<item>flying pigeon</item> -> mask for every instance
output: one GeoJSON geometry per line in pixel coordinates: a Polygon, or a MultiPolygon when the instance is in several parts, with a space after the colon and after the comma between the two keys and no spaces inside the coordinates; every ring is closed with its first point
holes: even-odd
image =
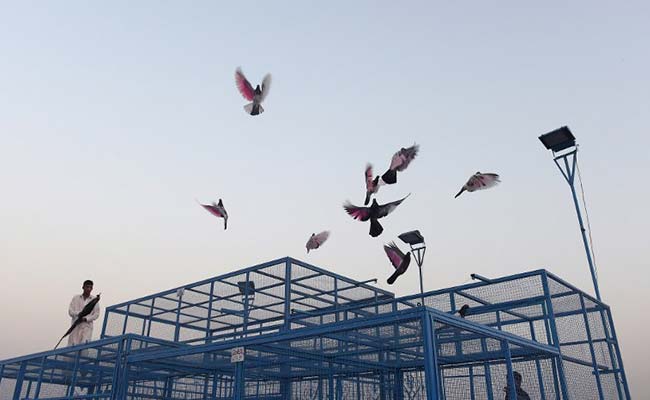
{"type": "Polygon", "coordinates": [[[329,231],[324,231],[317,234],[313,233],[306,244],[307,254],[311,250],[319,248],[328,238],[330,233],[329,231]]]}
{"type": "Polygon", "coordinates": [[[352,204],[348,201],[343,206],[347,213],[355,219],[362,221],[366,221],[370,220],[370,230],[369,232],[370,236],[375,237],[379,236],[383,231],[383,227],[377,220],[388,215],[410,195],[410,194],[401,199],[387,204],[381,205],[380,206],[374,198],[370,207],[358,207],[352,204]]]}
{"type": "Polygon", "coordinates": [[[223,203],[220,198],[218,204],[212,203],[211,205],[207,204],[203,204],[199,203],[202,207],[215,216],[224,219],[224,230],[227,229],[228,214],[225,209],[223,203]]]}
{"type": "Polygon", "coordinates": [[[58,348],[62,340],[72,332],[80,323],[84,321],[85,317],[89,315],[97,304],[99,302],[101,294],[99,294],[88,302],[81,311],[78,315],[77,318],[56,345],[54,349],[58,348]]]}
{"type": "Polygon", "coordinates": [[[373,169],[372,165],[368,163],[365,170],[366,190],[366,197],[363,205],[368,205],[371,195],[377,193],[381,184],[384,182],[380,178],[380,176],[376,176],[373,180],[373,169]]]}
{"type": "Polygon", "coordinates": [[[500,182],[498,174],[490,173],[484,173],[478,172],[471,176],[467,182],[456,195],[455,198],[461,195],[464,191],[473,192],[477,190],[481,190],[490,188],[496,186],[500,182]]]}
{"type": "Polygon", "coordinates": [[[415,144],[408,148],[402,148],[397,152],[393,155],[389,169],[381,176],[382,180],[387,184],[393,184],[397,182],[397,172],[405,170],[417,155],[419,150],[419,145],[415,144]]]}
{"type": "Polygon", "coordinates": [[[465,318],[468,312],[470,307],[468,304],[464,304],[458,311],[458,313],[461,318],[465,318]]]}
{"type": "Polygon", "coordinates": [[[387,283],[392,285],[399,276],[406,272],[411,260],[411,253],[409,252],[405,254],[396,246],[394,242],[389,243],[391,244],[384,245],[384,249],[388,257],[395,269],[395,272],[388,278],[387,283]]]}
{"type": "Polygon", "coordinates": [[[261,87],[258,84],[254,90],[251,84],[244,75],[241,69],[237,68],[235,75],[236,84],[239,91],[245,99],[253,102],[244,106],[245,111],[251,115],[258,115],[264,112],[264,110],[261,104],[265,99],[270,88],[271,80],[271,75],[267,74],[263,79],[261,87]]]}

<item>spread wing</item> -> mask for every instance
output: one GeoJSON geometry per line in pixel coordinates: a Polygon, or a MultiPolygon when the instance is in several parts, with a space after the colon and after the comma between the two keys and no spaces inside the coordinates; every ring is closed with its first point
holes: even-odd
{"type": "Polygon", "coordinates": [[[369,220],[370,210],[368,207],[358,207],[352,204],[348,200],[343,206],[346,212],[356,220],[365,221],[369,220]]]}
{"type": "Polygon", "coordinates": [[[261,96],[261,100],[259,101],[263,101],[267,96],[270,89],[272,79],[270,74],[267,74],[263,79],[261,87],[261,92],[262,90],[261,96]]]}
{"type": "Polygon", "coordinates": [[[307,248],[310,249],[315,249],[319,247],[328,239],[330,232],[328,231],[324,231],[316,235],[312,236],[311,236],[307,243],[307,248]]]}
{"type": "Polygon", "coordinates": [[[392,265],[397,269],[401,265],[402,261],[405,256],[403,252],[396,246],[394,242],[392,242],[387,245],[384,245],[384,249],[392,265]]]}
{"type": "Polygon", "coordinates": [[[380,206],[377,214],[377,218],[381,218],[386,216],[389,214],[407,198],[410,196],[410,192],[408,195],[401,199],[390,203],[385,204],[380,206]]]}
{"type": "Polygon", "coordinates": [[[476,173],[469,179],[465,186],[469,191],[482,190],[487,189],[496,186],[500,181],[498,174],[490,173],[476,173]]]}
{"type": "Polygon", "coordinates": [[[236,84],[238,89],[242,95],[246,100],[253,101],[254,97],[254,89],[244,75],[240,68],[237,68],[235,75],[236,84]]]}
{"type": "Polygon", "coordinates": [[[225,217],[225,216],[219,208],[219,207],[214,205],[200,204],[202,207],[213,215],[217,217],[221,217],[221,218],[225,217]]]}
{"type": "Polygon", "coordinates": [[[417,155],[419,150],[419,145],[415,144],[410,147],[405,149],[401,149],[399,153],[400,154],[401,162],[396,168],[399,172],[405,170],[417,155]]]}

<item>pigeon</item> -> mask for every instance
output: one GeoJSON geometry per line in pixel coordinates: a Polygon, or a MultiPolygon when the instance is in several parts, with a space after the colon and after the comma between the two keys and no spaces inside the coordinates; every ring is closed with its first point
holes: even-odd
{"type": "Polygon", "coordinates": [[[409,252],[405,254],[396,246],[394,242],[392,242],[387,245],[384,245],[384,249],[388,257],[395,269],[395,271],[387,280],[388,284],[392,285],[399,276],[406,272],[411,260],[411,253],[409,252]]]}
{"type": "Polygon", "coordinates": [[[319,248],[328,238],[330,233],[329,231],[324,231],[317,234],[313,233],[306,244],[307,254],[311,250],[319,248]]]}
{"type": "Polygon", "coordinates": [[[363,205],[368,205],[371,195],[377,193],[381,184],[384,182],[380,178],[380,176],[376,176],[373,180],[373,169],[372,165],[368,163],[365,170],[366,190],[366,197],[363,205]]]}
{"type": "Polygon", "coordinates": [[[417,155],[419,150],[419,145],[415,144],[408,148],[402,148],[397,152],[393,155],[389,169],[381,176],[382,180],[387,184],[395,184],[397,181],[397,172],[405,170],[417,155]]]}
{"type": "Polygon", "coordinates": [[[202,207],[215,216],[224,219],[224,230],[228,229],[227,228],[228,213],[226,211],[223,204],[222,199],[220,199],[217,205],[213,201],[211,205],[199,203],[202,207]]]}
{"type": "Polygon", "coordinates": [[[253,102],[243,106],[246,112],[251,115],[258,115],[264,112],[264,110],[261,104],[265,99],[270,88],[271,80],[271,75],[267,74],[263,79],[261,87],[258,84],[254,90],[252,86],[246,78],[240,68],[237,68],[235,75],[236,85],[243,97],[247,100],[253,102]]]}
{"type": "Polygon", "coordinates": [[[370,220],[370,230],[369,232],[370,236],[375,237],[379,236],[384,231],[382,226],[377,220],[388,215],[410,195],[410,194],[399,200],[381,205],[380,206],[374,198],[370,207],[359,207],[352,204],[348,201],[343,206],[347,213],[355,219],[362,221],[366,221],[370,220]]]}
{"type": "Polygon", "coordinates": [[[461,318],[465,318],[468,312],[470,307],[468,304],[464,304],[458,311],[458,313],[461,318]]]}
{"type": "Polygon", "coordinates": [[[472,175],[467,182],[455,196],[455,198],[461,195],[464,191],[473,192],[477,190],[481,190],[490,188],[496,186],[500,181],[498,174],[490,173],[486,173],[476,172],[476,174],[472,175]]]}

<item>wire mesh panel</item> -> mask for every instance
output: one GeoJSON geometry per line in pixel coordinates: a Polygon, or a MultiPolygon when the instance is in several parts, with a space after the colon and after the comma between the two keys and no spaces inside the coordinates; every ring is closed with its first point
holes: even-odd
{"type": "Polygon", "coordinates": [[[107,308],[103,331],[104,339],[93,343],[0,362],[0,399],[215,399],[426,399],[493,399],[517,397],[535,399],[630,399],[610,308],[544,270],[534,271],[395,299],[390,293],[287,257],[107,308]],[[244,362],[232,355],[236,353],[244,356],[244,362]]]}

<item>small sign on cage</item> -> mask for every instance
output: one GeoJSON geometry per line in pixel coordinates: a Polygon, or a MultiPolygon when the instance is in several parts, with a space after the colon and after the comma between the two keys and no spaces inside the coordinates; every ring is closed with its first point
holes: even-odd
{"type": "Polygon", "coordinates": [[[232,349],[231,350],[231,363],[242,362],[244,361],[245,355],[245,348],[243,347],[236,347],[232,349]]]}

